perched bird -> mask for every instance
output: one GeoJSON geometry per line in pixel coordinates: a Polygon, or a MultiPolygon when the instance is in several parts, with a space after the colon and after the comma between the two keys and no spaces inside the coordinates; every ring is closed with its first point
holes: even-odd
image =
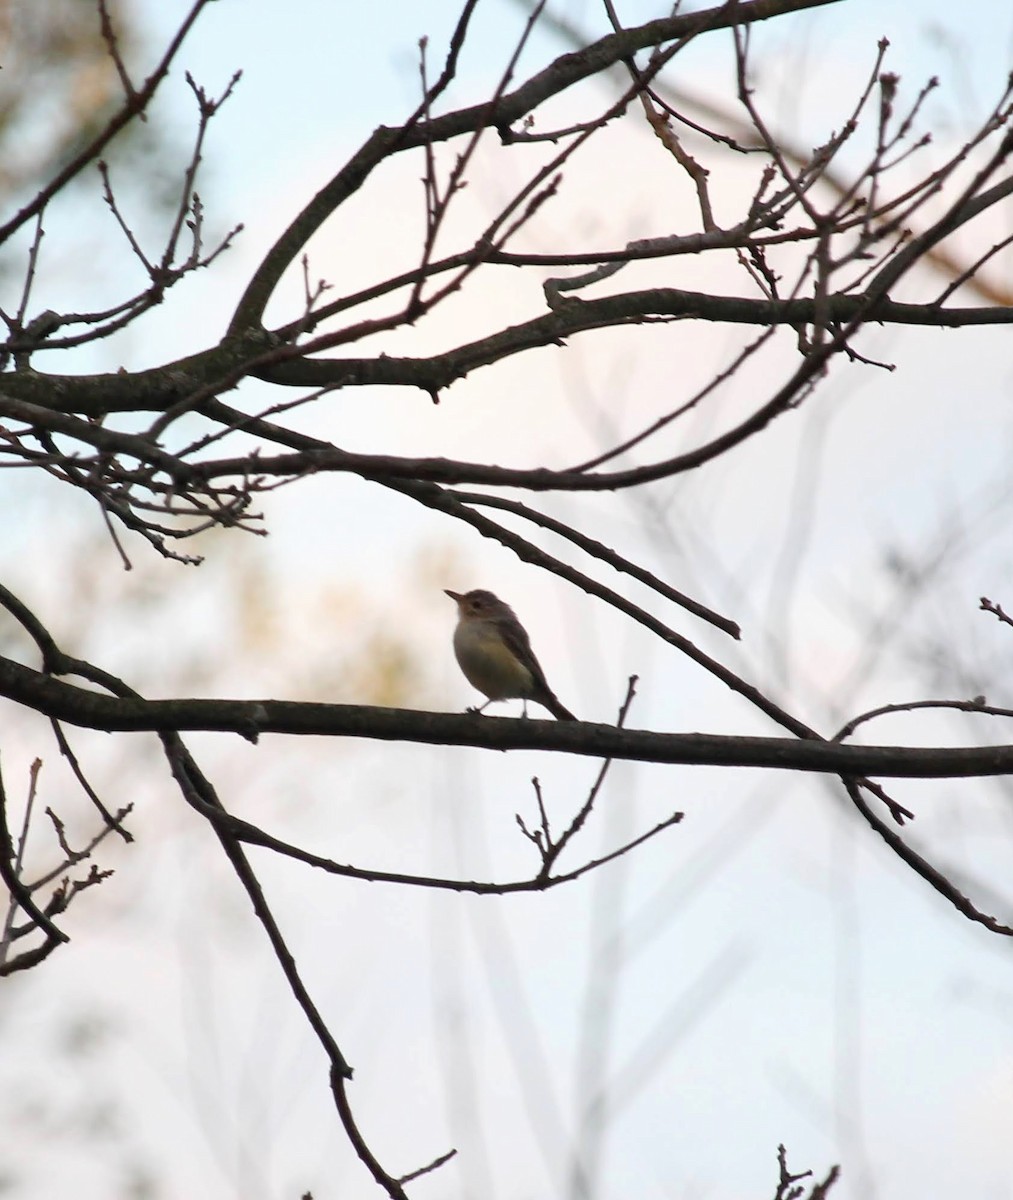
{"type": "Polygon", "coordinates": [[[487,697],[487,702],[475,711],[481,712],[490,702],[519,698],[525,701],[531,700],[539,703],[560,720],[572,721],[578,719],[563,706],[549,687],[542,669],[532,649],[528,635],[510,607],[487,590],[474,590],[461,595],[446,588],[446,592],[458,605],[458,621],[453,638],[455,655],[464,675],[473,686],[487,697]]]}

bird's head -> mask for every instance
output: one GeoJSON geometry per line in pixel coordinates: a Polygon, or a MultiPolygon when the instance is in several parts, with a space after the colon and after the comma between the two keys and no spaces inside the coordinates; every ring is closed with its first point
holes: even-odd
{"type": "Polygon", "coordinates": [[[497,617],[510,612],[509,608],[492,593],[486,590],[478,589],[461,594],[445,588],[445,593],[457,603],[459,616],[464,617],[483,619],[497,617]]]}

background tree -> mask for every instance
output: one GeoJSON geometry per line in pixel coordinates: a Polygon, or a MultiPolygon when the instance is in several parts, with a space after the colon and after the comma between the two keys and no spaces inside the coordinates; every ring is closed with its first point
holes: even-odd
{"type": "MultiPolygon", "coordinates": [[[[346,1186],[341,1150],[319,1162],[323,1047],[348,1148],[391,1196],[434,1186],[415,1173],[438,1163],[437,1186],[475,1195],[551,1186],[577,1195],[703,1179],[741,1188],[708,1119],[772,1154],[816,1094],[819,1133],[805,1161],[845,1161],[856,1193],[915,1165],[872,1144],[861,1052],[876,1054],[875,1102],[893,1118],[910,1063],[862,983],[892,978],[879,957],[927,970],[917,942],[955,910],[995,941],[1010,932],[991,882],[1003,879],[1005,840],[977,840],[1003,812],[981,782],[949,796],[891,778],[1006,776],[1013,754],[987,720],[1008,715],[992,684],[1004,677],[1006,558],[994,549],[1008,501],[992,386],[1004,360],[979,331],[1008,323],[1009,96],[1005,69],[976,120],[930,144],[936,86],[899,80],[886,41],[866,40],[862,71],[842,50],[848,4],[793,21],[817,4],[766,0],[671,16],[594,9],[568,53],[540,5],[500,25],[476,5],[437,15],[398,97],[382,93],[388,122],[346,154],[318,132],[312,162],[265,205],[246,195],[244,235],[205,211],[195,187],[210,136],[237,106],[236,77],[180,76],[181,57],[203,28],[236,29],[226,6],[193,5],[152,65],[138,65],[101,5],[94,14],[124,98],[105,126],[2,226],[9,258],[26,264],[7,321],[3,451],[20,508],[45,495],[44,525],[25,517],[12,541],[0,689],[14,705],[4,763],[5,971],[12,981],[100,961],[102,939],[78,914],[150,906],[131,970],[110,950],[122,1012],[165,968],[166,912],[179,904],[180,977],[188,981],[194,1110],[232,1188],[251,1195],[346,1186]],[[459,702],[441,587],[491,585],[517,606],[578,726],[429,712],[459,702]],[[196,102],[196,136],[170,216],[131,211],[115,173],[95,164],[168,87],[196,102]],[[736,991],[779,1017],[772,1122],[729,1111],[730,1063],[715,1070],[709,1036],[754,1055],[772,1036],[719,1016],[736,991]],[[68,287],[46,255],[102,218],[127,250],[122,264],[68,287]],[[223,865],[237,876],[282,971],[269,974],[223,865]],[[833,956],[813,949],[825,934],[797,880],[832,896],[833,956]],[[495,764],[435,745],[570,753],[495,764]],[[784,54],[808,35],[834,51],[809,75],[784,54]],[[696,955],[674,915],[707,894],[696,955]],[[98,514],[131,584],[85,534],[98,514]],[[57,540],[62,569],[39,572],[38,530],[57,540]],[[834,1003],[806,1011],[800,1000],[821,970],[834,1003]],[[68,186],[88,171],[97,215],[85,217],[68,186]],[[861,936],[866,895],[873,895],[882,955],[861,936]],[[563,1061],[576,1073],[572,1103],[553,1081],[563,1061]],[[57,789],[49,827],[39,820],[42,783],[57,789]],[[282,975],[307,1024],[290,1031],[282,975]],[[497,548],[465,549],[456,526],[479,532],[497,548]],[[674,1159],[657,1118],[687,1135],[674,1159]],[[889,882],[866,893],[867,856],[889,882]],[[855,809],[889,850],[859,835],[855,809]],[[446,1120],[429,1102],[446,1079],[446,1120]],[[428,975],[436,1033],[425,1037],[428,975]],[[724,767],[711,785],[689,764],[724,767]],[[519,575],[504,551],[543,571],[519,575]],[[498,1080],[513,1087],[498,1121],[498,1080]]],[[[157,1191],[166,1119],[149,1087],[124,1152],[135,1192],[157,1191]]],[[[736,1069],[736,1094],[751,1112],[764,1092],[736,1069]]],[[[83,1130],[88,1148],[111,1123],[99,1107],[83,1130]]],[[[339,86],[304,62],[302,88],[339,86]]],[[[992,1179],[988,1143],[974,1149],[981,1180],[992,1179]]],[[[206,1194],[212,1162],[193,1165],[206,1194]]],[[[13,1186],[37,1167],[8,1166],[13,1186]]],[[[359,46],[379,44],[363,18],[359,46]]],[[[793,1186],[782,1154],[779,1195],[793,1186]]]]}

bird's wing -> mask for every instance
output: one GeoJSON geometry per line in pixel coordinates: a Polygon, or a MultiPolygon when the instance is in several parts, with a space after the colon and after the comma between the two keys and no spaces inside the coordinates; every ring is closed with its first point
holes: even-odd
{"type": "Polygon", "coordinates": [[[550,691],[543,671],[532,649],[527,632],[516,619],[503,617],[497,620],[497,629],[505,643],[511,651],[529,670],[539,688],[550,691]]]}

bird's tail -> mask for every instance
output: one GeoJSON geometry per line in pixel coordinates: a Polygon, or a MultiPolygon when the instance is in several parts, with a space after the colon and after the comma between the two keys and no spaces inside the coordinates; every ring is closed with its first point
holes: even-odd
{"type": "Polygon", "coordinates": [[[576,721],[578,718],[562,705],[555,695],[547,688],[537,698],[537,702],[541,703],[556,719],[566,721],[576,721]]]}

